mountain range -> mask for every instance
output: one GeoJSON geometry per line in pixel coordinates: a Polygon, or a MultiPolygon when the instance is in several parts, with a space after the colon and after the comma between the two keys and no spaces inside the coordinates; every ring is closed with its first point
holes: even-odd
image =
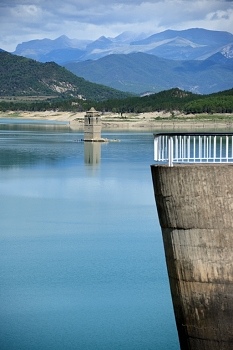
{"type": "Polygon", "coordinates": [[[114,54],[125,54],[141,52],[172,60],[203,60],[219,52],[223,53],[226,58],[233,58],[233,34],[221,31],[214,31],[198,28],[189,29],[178,31],[172,30],[168,30],[148,36],[144,33],[139,35],[129,32],[125,32],[114,38],[109,38],[102,36],[98,39],[93,41],[87,40],[70,39],[64,35],[54,40],[46,39],[29,41],[18,45],[13,53],[22,56],[35,59],[41,62],[53,61],[59,64],[63,64],[72,61],[81,61],[98,59],[107,55],[114,54]]]}
{"type": "Polygon", "coordinates": [[[133,53],[126,55],[108,55],[98,60],[79,62],[76,63],[72,62],[65,65],[66,68],[78,76],[85,78],[86,80],[102,84],[126,92],[132,92],[138,94],[148,93],[153,93],[177,87],[182,90],[190,91],[194,93],[207,94],[229,89],[233,87],[233,60],[229,60],[220,64],[215,62],[216,58],[219,61],[221,57],[214,56],[215,60],[210,59],[204,60],[180,61],[164,59],[153,55],[142,53],[133,53]]]}
{"type": "Polygon", "coordinates": [[[180,31],[168,30],[156,34],[150,35],[143,33],[139,35],[129,32],[125,32],[114,38],[101,37],[95,41],[86,40],[70,39],[66,36],[62,36],[54,40],[46,39],[29,41],[18,45],[13,54],[35,59],[40,62],[54,62],[65,67],[76,75],[92,82],[104,85],[127,92],[139,94],[152,93],[175,87],[201,94],[207,94],[232,88],[233,84],[233,35],[227,32],[219,31],[214,31],[198,28],[194,28],[180,31]]]}

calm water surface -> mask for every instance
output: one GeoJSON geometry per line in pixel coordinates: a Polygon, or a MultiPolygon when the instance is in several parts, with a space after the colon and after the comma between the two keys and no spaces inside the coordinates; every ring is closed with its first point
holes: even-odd
{"type": "Polygon", "coordinates": [[[167,276],[161,234],[153,194],[150,166],[153,162],[153,133],[105,133],[103,137],[116,138],[121,141],[94,145],[74,141],[82,138],[83,134],[69,131],[66,126],[24,125],[4,125],[0,126],[0,272],[0,346],[1,350],[129,350],[178,350],[179,348],[167,276]]]}

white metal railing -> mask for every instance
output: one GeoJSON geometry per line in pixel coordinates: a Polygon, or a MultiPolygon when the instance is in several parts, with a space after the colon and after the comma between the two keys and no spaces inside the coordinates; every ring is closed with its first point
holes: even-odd
{"type": "Polygon", "coordinates": [[[162,133],[154,134],[154,160],[158,162],[164,162],[171,166],[175,163],[233,163],[233,133],[162,133]]]}

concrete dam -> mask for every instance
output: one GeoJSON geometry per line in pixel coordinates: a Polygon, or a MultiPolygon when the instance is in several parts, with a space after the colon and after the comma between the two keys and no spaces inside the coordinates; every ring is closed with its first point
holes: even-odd
{"type": "Polygon", "coordinates": [[[157,164],[151,166],[153,184],[156,204],[162,232],[168,274],[173,305],[181,350],[233,350],[233,134],[215,133],[199,133],[155,134],[155,160],[157,164]]]}

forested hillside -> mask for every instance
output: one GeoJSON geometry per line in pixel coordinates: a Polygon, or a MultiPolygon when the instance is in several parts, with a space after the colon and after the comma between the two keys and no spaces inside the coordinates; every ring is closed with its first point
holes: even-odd
{"type": "Polygon", "coordinates": [[[6,52],[0,52],[0,96],[43,96],[72,97],[99,101],[112,98],[123,98],[129,95],[117,90],[98,84],[88,82],[82,78],[76,76],[64,68],[53,62],[44,63],[40,63],[34,60],[10,54],[6,52]]]}
{"type": "Polygon", "coordinates": [[[129,112],[134,113],[158,111],[166,110],[167,111],[172,111],[177,110],[186,113],[233,113],[233,89],[228,90],[221,92],[208,95],[201,95],[195,94],[175,88],[157,93],[152,95],[139,98],[137,97],[128,98],[121,101],[114,100],[106,101],[105,102],[96,104],[96,108],[103,110],[110,110],[116,112],[129,112]]]}

